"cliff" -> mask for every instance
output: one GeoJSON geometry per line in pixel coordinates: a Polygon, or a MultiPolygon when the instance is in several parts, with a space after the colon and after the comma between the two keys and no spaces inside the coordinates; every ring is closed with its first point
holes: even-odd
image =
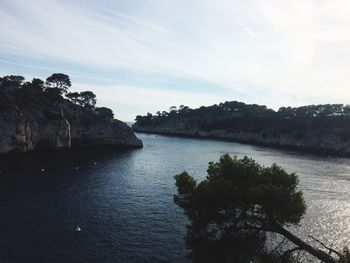
{"type": "Polygon", "coordinates": [[[72,146],[92,146],[96,145],[105,146],[122,146],[141,147],[143,146],[142,141],[137,138],[131,128],[126,123],[113,119],[103,118],[97,113],[85,110],[78,109],[70,103],[66,103],[64,112],[66,112],[65,115],[71,124],[70,130],[72,146]]]}
{"type": "Polygon", "coordinates": [[[142,141],[137,138],[131,128],[124,123],[106,116],[97,111],[92,108],[87,108],[77,105],[57,94],[52,94],[52,92],[46,92],[42,89],[37,89],[13,85],[3,85],[0,89],[0,154],[12,152],[25,152],[38,149],[54,149],[91,146],[142,147],[142,141]]]}
{"type": "MultiPolygon", "coordinates": [[[[192,110],[188,108],[184,110],[175,111],[156,115],[138,116],[137,121],[132,128],[136,131],[151,133],[185,136],[204,137],[208,138],[221,139],[253,144],[285,148],[290,148],[298,150],[337,154],[350,156],[350,117],[344,107],[337,112],[332,111],[315,114],[316,113],[305,113],[313,107],[309,106],[304,107],[303,111],[298,108],[290,108],[287,115],[284,108],[278,112],[268,109],[264,106],[242,104],[237,102],[232,105],[228,102],[225,104],[215,105],[192,110]]],[[[326,105],[318,105],[318,109],[324,109],[326,105]]]]}

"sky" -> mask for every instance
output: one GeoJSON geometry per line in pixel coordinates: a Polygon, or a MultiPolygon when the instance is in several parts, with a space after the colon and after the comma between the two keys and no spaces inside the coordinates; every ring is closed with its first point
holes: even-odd
{"type": "Polygon", "coordinates": [[[18,74],[29,80],[35,77],[45,79],[53,73],[61,72],[70,75],[72,82],[72,91],[92,90],[97,96],[98,105],[112,108],[117,118],[126,121],[133,121],[136,115],[168,110],[170,106],[186,105],[192,108],[234,100],[250,103],[263,104],[275,109],[284,106],[299,106],[308,104],[337,103],[350,104],[350,1],[344,0],[188,0],[0,0],[0,75],[18,74]]]}

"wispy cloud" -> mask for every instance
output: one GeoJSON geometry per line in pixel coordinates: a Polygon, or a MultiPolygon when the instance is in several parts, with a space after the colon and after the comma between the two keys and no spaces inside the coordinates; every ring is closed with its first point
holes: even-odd
{"type": "Polygon", "coordinates": [[[234,21],[249,35],[255,39],[257,39],[258,38],[256,34],[243,23],[240,21],[241,20],[235,17],[233,17],[234,21]]]}
{"type": "MultiPolygon", "coordinates": [[[[147,85],[154,83],[154,87],[157,92],[162,88],[164,78],[196,79],[230,89],[237,98],[250,102],[265,103],[273,106],[282,103],[323,103],[336,101],[350,103],[350,92],[348,91],[350,66],[350,3],[346,0],[327,1],[311,0],[288,0],[284,1],[268,0],[223,0],[218,3],[211,0],[175,1],[163,0],[97,1],[15,0],[1,0],[0,5],[0,58],[12,61],[10,56],[15,56],[20,59],[13,62],[21,64],[21,69],[38,67],[71,73],[88,83],[93,79],[96,91],[99,81],[113,81],[124,72],[128,71],[130,83],[123,83],[131,89],[135,88],[131,78],[147,79],[147,85]],[[51,62],[44,66],[37,62],[42,59],[51,62]]],[[[8,61],[0,60],[0,72],[10,65],[8,61]]],[[[204,88],[201,95],[209,95],[204,88]]],[[[132,106],[132,99],[125,98],[132,106]]],[[[142,87],[142,83],[138,83],[137,87],[142,87]]]]}
{"type": "Polygon", "coordinates": [[[203,105],[212,105],[217,103],[220,101],[225,101],[226,97],[213,94],[210,95],[176,90],[154,89],[150,89],[137,86],[119,85],[100,85],[97,89],[95,86],[76,83],[73,89],[77,91],[88,90],[95,90],[98,100],[98,106],[108,106],[113,110],[118,118],[131,121],[135,119],[135,116],[140,114],[142,115],[148,112],[154,113],[157,111],[168,111],[170,106],[175,105],[175,106],[184,105],[190,105],[193,107],[199,107],[203,105]]]}

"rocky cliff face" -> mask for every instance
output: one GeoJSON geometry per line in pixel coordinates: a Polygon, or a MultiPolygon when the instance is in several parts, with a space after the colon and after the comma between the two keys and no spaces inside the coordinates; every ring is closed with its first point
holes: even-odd
{"type": "Polygon", "coordinates": [[[0,110],[0,154],[11,152],[27,152],[35,149],[48,148],[56,149],[73,147],[90,146],[113,146],[142,147],[142,141],[137,138],[130,127],[121,121],[102,118],[95,112],[87,110],[77,106],[66,100],[54,106],[43,103],[34,103],[21,107],[13,106],[0,110]]]}
{"type": "Polygon", "coordinates": [[[157,125],[146,125],[134,124],[133,128],[135,131],[170,135],[189,136],[200,137],[229,140],[246,143],[286,148],[292,148],[298,150],[314,151],[342,155],[350,156],[350,140],[343,136],[349,131],[340,128],[335,131],[325,130],[315,130],[306,128],[302,134],[288,133],[282,133],[273,128],[267,129],[257,132],[242,130],[231,131],[222,129],[202,130],[190,120],[183,119],[181,120],[169,120],[157,125]]]}
{"type": "Polygon", "coordinates": [[[91,146],[95,145],[104,146],[125,146],[142,147],[142,141],[137,138],[131,128],[126,123],[116,120],[101,118],[97,113],[81,109],[76,107],[70,103],[66,103],[64,106],[65,115],[70,122],[71,132],[70,131],[72,145],[85,146],[91,146]]]}

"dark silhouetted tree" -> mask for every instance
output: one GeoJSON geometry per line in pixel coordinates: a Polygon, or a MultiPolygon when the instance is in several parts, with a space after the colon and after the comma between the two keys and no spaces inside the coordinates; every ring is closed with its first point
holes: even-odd
{"type": "Polygon", "coordinates": [[[292,173],[288,173],[283,169],[275,164],[270,167],[263,167],[247,156],[242,159],[232,158],[227,154],[222,156],[218,162],[209,162],[208,174],[205,180],[198,184],[186,171],[175,176],[178,194],[174,196],[174,202],[182,208],[190,221],[187,232],[186,242],[190,252],[189,257],[196,263],[257,262],[289,262],[291,253],[286,251],[273,254],[269,254],[266,248],[266,236],[268,232],[276,233],[285,237],[295,244],[299,250],[305,250],[324,262],[337,262],[334,258],[324,252],[314,248],[304,242],[285,229],[285,226],[297,226],[305,212],[306,208],[302,193],[298,188],[298,177],[292,173]],[[276,261],[267,261],[266,257],[273,257],[276,261]]]}
{"type": "Polygon", "coordinates": [[[104,107],[97,107],[99,108],[95,108],[95,111],[99,114],[101,118],[106,119],[112,119],[114,118],[114,114],[112,110],[108,108],[104,107]]]}
{"type": "Polygon", "coordinates": [[[22,84],[20,89],[17,90],[16,95],[16,104],[19,105],[23,105],[32,103],[38,101],[44,93],[43,91],[44,87],[44,82],[38,78],[34,78],[31,82],[26,82],[22,84]]]}
{"type": "Polygon", "coordinates": [[[169,112],[176,111],[177,109],[177,107],[176,106],[172,106],[169,108],[169,112]]]}
{"type": "Polygon", "coordinates": [[[68,93],[67,92],[66,97],[70,100],[75,104],[85,108],[88,109],[94,109],[94,108],[96,104],[96,96],[93,92],[89,91],[85,91],[78,93],[79,92],[68,93]]]}
{"type": "Polygon", "coordinates": [[[66,96],[70,101],[77,105],[81,106],[80,103],[80,93],[76,92],[70,92],[72,93],[67,93],[66,96]]]}
{"type": "Polygon", "coordinates": [[[43,90],[44,88],[44,81],[41,81],[43,80],[37,78],[33,78],[32,82],[31,83],[31,87],[35,89],[38,89],[43,90]]]}
{"type": "Polygon", "coordinates": [[[33,91],[35,90],[37,92],[42,92],[44,89],[44,81],[41,81],[43,80],[37,78],[33,78],[31,82],[26,82],[22,84],[22,88],[27,89],[29,89],[33,91]]]}
{"type": "Polygon", "coordinates": [[[19,88],[22,84],[25,78],[23,76],[15,75],[8,75],[1,78],[0,79],[0,87],[9,88],[19,88]]]}
{"type": "Polygon", "coordinates": [[[48,88],[58,89],[57,90],[62,94],[63,94],[67,93],[70,86],[71,86],[71,82],[69,76],[65,74],[61,73],[55,73],[46,79],[46,84],[48,88]]]}
{"type": "Polygon", "coordinates": [[[80,93],[80,94],[82,101],[82,106],[85,108],[89,109],[93,109],[95,107],[96,103],[96,96],[93,92],[89,91],[84,91],[80,93]]]}

